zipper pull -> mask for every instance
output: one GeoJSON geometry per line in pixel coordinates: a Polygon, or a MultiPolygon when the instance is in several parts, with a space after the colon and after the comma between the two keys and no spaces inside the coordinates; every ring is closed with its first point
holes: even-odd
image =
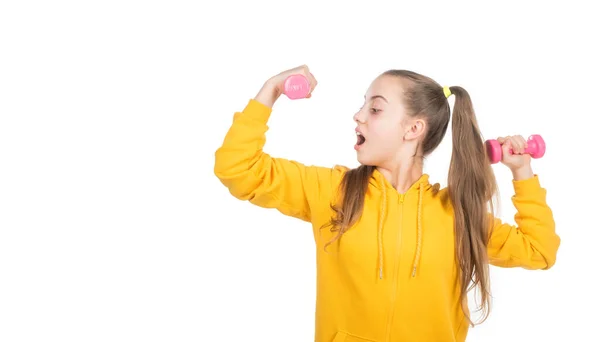
{"type": "Polygon", "coordinates": [[[399,197],[399,202],[401,203],[405,202],[404,201],[405,194],[400,194],[399,197]]]}

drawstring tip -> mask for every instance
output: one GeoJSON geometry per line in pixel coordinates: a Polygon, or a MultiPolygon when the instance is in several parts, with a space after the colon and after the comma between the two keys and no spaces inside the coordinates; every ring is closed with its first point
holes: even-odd
{"type": "Polygon", "coordinates": [[[382,269],[380,267],[379,274],[379,278],[382,279],[383,275],[382,269]]]}
{"type": "Polygon", "coordinates": [[[412,277],[415,277],[416,273],[416,268],[417,270],[416,266],[414,267],[413,268],[412,277]]]}

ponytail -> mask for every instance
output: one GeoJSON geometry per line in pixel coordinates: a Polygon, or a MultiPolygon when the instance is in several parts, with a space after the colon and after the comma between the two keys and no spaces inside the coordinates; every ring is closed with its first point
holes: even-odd
{"type": "Polygon", "coordinates": [[[488,211],[488,203],[493,215],[492,197],[497,193],[497,185],[491,165],[488,161],[483,139],[474,112],[470,97],[466,90],[461,87],[456,86],[444,89],[447,97],[449,91],[456,97],[452,117],[452,152],[448,177],[448,193],[454,209],[455,219],[455,234],[456,256],[460,270],[461,302],[462,308],[472,325],[474,325],[467,308],[467,293],[473,288],[478,287],[480,294],[480,302],[481,306],[477,311],[483,311],[483,318],[481,322],[485,321],[489,315],[491,303],[489,269],[487,251],[487,244],[491,230],[491,223],[488,211]],[[473,284],[469,286],[472,280],[473,284]]]}

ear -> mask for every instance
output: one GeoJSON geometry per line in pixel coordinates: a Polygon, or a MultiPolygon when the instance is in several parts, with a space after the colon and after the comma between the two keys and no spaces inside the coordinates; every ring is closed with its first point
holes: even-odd
{"type": "Polygon", "coordinates": [[[405,130],[404,140],[412,140],[417,139],[425,134],[426,124],[426,123],[423,119],[419,118],[420,119],[415,119],[410,121],[406,131],[405,130]]]}

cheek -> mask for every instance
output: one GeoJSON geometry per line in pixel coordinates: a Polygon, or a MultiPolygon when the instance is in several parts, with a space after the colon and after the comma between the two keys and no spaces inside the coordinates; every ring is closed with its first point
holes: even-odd
{"type": "Polygon", "coordinates": [[[401,136],[398,129],[391,125],[387,127],[378,127],[378,132],[375,134],[376,138],[376,143],[386,149],[391,148],[397,147],[402,140],[401,136]]]}

